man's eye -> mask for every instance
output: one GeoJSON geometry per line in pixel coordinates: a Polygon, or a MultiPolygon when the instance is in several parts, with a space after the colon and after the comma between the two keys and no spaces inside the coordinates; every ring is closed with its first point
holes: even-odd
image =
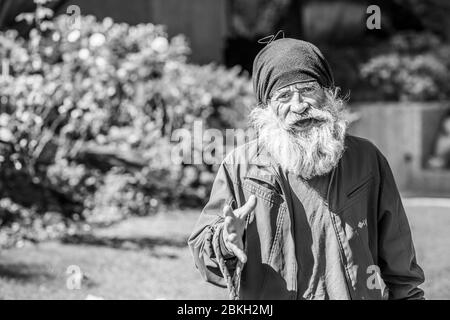
{"type": "Polygon", "coordinates": [[[301,92],[303,93],[301,94],[310,93],[314,92],[316,88],[312,87],[304,87],[306,88],[302,88],[301,92]]]}
{"type": "Polygon", "coordinates": [[[289,92],[284,92],[279,94],[277,98],[277,100],[284,100],[282,101],[289,100],[291,98],[292,94],[292,93],[288,91],[289,92]]]}
{"type": "Polygon", "coordinates": [[[308,91],[305,91],[301,94],[305,97],[311,98],[320,99],[321,96],[323,91],[319,88],[309,88],[308,91]]]}

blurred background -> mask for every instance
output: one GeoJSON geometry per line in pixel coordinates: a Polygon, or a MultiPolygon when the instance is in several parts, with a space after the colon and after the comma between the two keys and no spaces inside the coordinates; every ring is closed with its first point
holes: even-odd
{"type": "MultiPolygon", "coordinates": [[[[425,271],[426,281],[423,287],[429,299],[450,299],[450,293],[450,88],[450,2],[443,0],[354,1],[348,0],[189,0],[112,0],[96,1],[0,0],[0,299],[227,299],[226,291],[203,282],[195,269],[186,241],[209,194],[217,165],[177,163],[171,161],[171,136],[176,129],[191,129],[197,120],[207,129],[246,128],[246,114],[255,104],[250,79],[253,59],[262,46],[257,40],[283,29],[285,36],[311,41],[323,51],[334,71],[336,83],[348,97],[350,133],[368,138],[378,146],[390,162],[410,221],[419,263],[425,271]],[[371,4],[379,7],[379,25],[374,24],[376,11],[366,11],[371,4]]],[[[203,150],[193,145],[195,154],[203,150]]]]}

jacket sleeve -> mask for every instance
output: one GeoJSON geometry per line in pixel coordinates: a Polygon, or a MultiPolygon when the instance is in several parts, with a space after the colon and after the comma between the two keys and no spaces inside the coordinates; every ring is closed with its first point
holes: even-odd
{"type": "Polygon", "coordinates": [[[223,218],[223,208],[226,203],[234,209],[235,200],[233,188],[233,183],[226,164],[222,163],[219,169],[213,185],[209,201],[202,211],[188,242],[196,266],[204,280],[221,287],[228,287],[231,299],[236,299],[238,288],[239,277],[242,266],[238,260],[233,256],[227,255],[227,251],[222,240],[223,218]]]}
{"type": "Polygon", "coordinates": [[[409,224],[391,169],[385,157],[380,154],[380,169],[381,179],[380,183],[379,204],[378,231],[379,232],[378,243],[379,252],[378,261],[382,276],[389,290],[389,299],[424,299],[424,292],[418,286],[424,282],[424,273],[416,261],[416,256],[409,224]]]}

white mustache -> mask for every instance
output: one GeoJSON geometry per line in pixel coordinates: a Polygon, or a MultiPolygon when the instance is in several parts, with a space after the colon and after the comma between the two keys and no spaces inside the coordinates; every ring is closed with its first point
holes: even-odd
{"type": "Polygon", "coordinates": [[[284,121],[287,126],[298,126],[301,121],[308,120],[315,120],[319,122],[327,122],[329,123],[334,121],[333,115],[329,112],[315,109],[311,109],[309,110],[303,114],[299,114],[293,113],[289,114],[284,121]]]}

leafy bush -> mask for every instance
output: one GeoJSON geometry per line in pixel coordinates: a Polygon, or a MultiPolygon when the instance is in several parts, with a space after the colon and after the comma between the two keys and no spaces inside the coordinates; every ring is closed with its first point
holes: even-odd
{"type": "Polygon", "coordinates": [[[50,11],[40,1],[35,12],[21,16],[37,24],[26,39],[20,38],[16,32],[11,30],[0,34],[0,56],[3,74],[10,73],[0,79],[0,197],[2,204],[0,211],[0,235],[21,234],[25,221],[32,222],[59,213],[63,220],[58,222],[60,230],[67,230],[73,221],[81,220],[85,223],[109,223],[132,214],[145,215],[156,211],[167,204],[186,205],[198,205],[203,202],[213,179],[213,166],[176,164],[170,162],[170,136],[174,129],[191,128],[195,120],[202,120],[204,127],[226,128],[244,126],[246,109],[254,103],[248,78],[240,75],[240,70],[213,65],[197,66],[186,62],[189,49],[182,35],[168,39],[163,26],[144,24],[133,26],[123,23],[114,23],[109,17],[100,22],[91,16],[81,17],[80,29],[72,29],[64,15],[53,19],[50,11]]]}
{"type": "Polygon", "coordinates": [[[441,44],[437,38],[430,34],[409,34],[408,33],[398,35],[392,38],[389,44],[391,52],[380,54],[372,58],[361,67],[362,78],[368,80],[373,90],[375,90],[380,98],[386,100],[393,100],[422,101],[448,99],[450,95],[448,84],[450,80],[450,47],[441,44]]]}

